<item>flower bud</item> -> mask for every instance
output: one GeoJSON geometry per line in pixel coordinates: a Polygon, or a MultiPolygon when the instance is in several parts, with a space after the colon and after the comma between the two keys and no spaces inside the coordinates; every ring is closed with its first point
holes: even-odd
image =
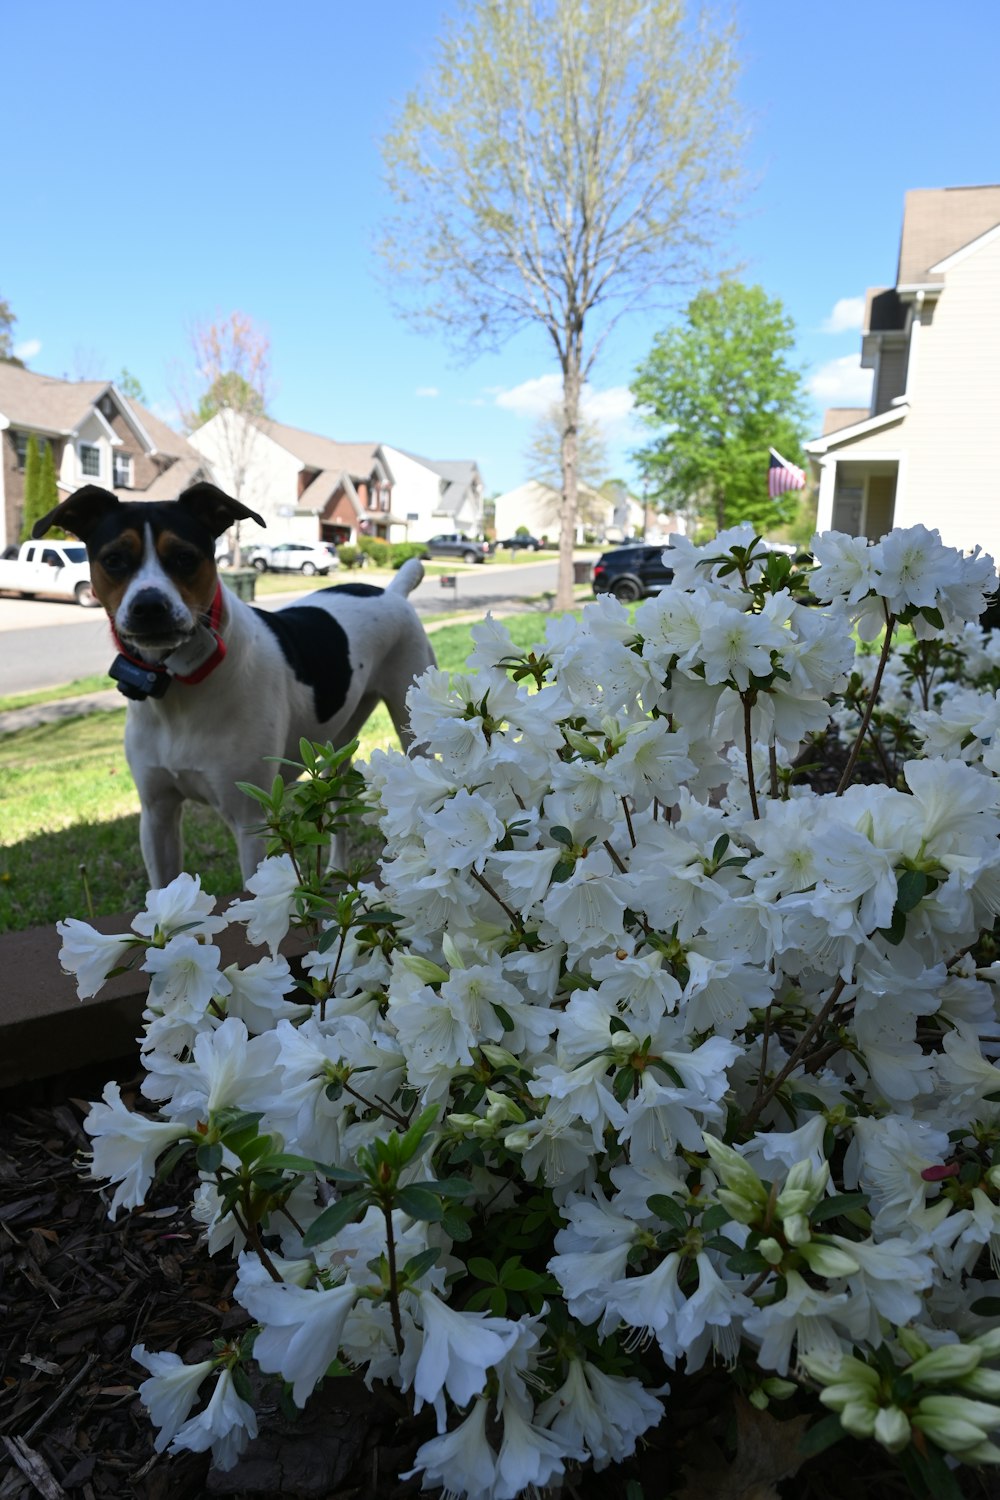
{"type": "Polygon", "coordinates": [[[800,1247],[810,1241],[810,1228],[808,1218],[805,1214],[794,1214],[789,1216],[784,1220],[783,1229],[786,1240],[791,1244],[800,1247]]]}
{"type": "Polygon", "coordinates": [[[982,1359],[993,1359],[1000,1356],[1000,1324],[966,1341],[980,1350],[982,1359]]]}
{"type": "Polygon", "coordinates": [[[906,1354],[914,1361],[930,1351],[931,1345],[914,1329],[904,1326],[896,1330],[898,1340],[906,1354]]]}
{"type": "Polygon", "coordinates": [[[760,1217],[761,1206],[750,1202],[736,1193],[723,1188],[718,1188],[715,1195],[717,1200],[727,1211],[731,1219],[739,1223],[747,1225],[753,1224],[760,1217]]]}
{"type": "Polygon", "coordinates": [[[914,1362],[906,1372],[916,1380],[926,1383],[939,1383],[951,1381],[967,1375],[977,1367],[981,1358],[981,1351],[972,1345],[953,1343],[939,1346],[914,1362]]]}
{"type": "Polygon", "coordinates": [[[975,1464],[995,1464],[1000,1463],[1000,1448],[987,1441],[963,1452],[963,1459],[966,1463],[975,1464]]]}
{"type": "Polygon", "coordinates": [[[852,1355],[843,1355],[834,1363],[818,1355],[800,1355],[799,1363],[813,1379],[825,1385],[849,1381],[863,1386],[873,1391],[877,1390],[880,1383],[879,1373],[861,1360],[852,1355]]]}
{"type": "Polygon", "coordinates": [[[858,1438],[870,1438],[874,1432],[878,1408],[873,1404],[855,1402],[847,1404],[839,1413],[839,1422],[846,1432],[858,1438]]]}
{"type": "Polygon", "coordinates": [[[829,1278],[843,1277],[856,1273],[859,1269],[859,1264],[853,1257],[838,1247],[813,1239],[810,1243],[800,1246],[799,1252],[811,1270],[817,1274],[829,1278]]]}
{"type": "Polygon", "coordinates": [[[447,971],[432,961],[419,955],[407,953],[398,953],[393,957],[395,962],[427,984],[437,983],[446,981],[449,977],[447,971]]]}
{"type": "Polygon", "coordinates": [[[707,1151],[719,1176],[728,1188],[763,1207],[767,1201],[767,1192],[751,1166],[732,1148],[704,1131],[703,1137],[707,1151]]]}
{"type": "Polygon", "coordinates": [[[519,1066],[517,1058],[508,1050],[497,1044],[483,1041],[480,1045],[480,1051],[495,1069],[514,1067],[515,1069],[519,1066]]]}
{"type": "Polygon", "coordinates": [[[891,1453],[898,1453],[909,1444],[911,1434],[910,1423],[905,1413],[896,1406],[881,1409],[875,1419],[873,1435],[878,1442],[891,1453]]]}
{"type": "Polygon", "coordinates": [[[762,1383],[761,1389],[771,1398],[781,1400],[788,1399],[799,1389],[796,1383],[775,1376],[766,1378],[762,1383]]]}
{"type": "Polygon", "coordinates": [[[866,1384],[845,1380],[841,1380],[822,1388],[819,1399],[823,1405],[834,1411],[840,1411],[849,1405],[874,1405],[875,1390],[866,1384]]]}
{"type": "Polygon", "coordinates": [[[960,1390],[964,1394],[988,1400],[1000,1400],[1000,1371],[979,1366],[969,1374],[961,1378],[957,1383],[960,1390]]]}
{"type": "Polygon", "coordinates": [[[772,1236],[761,1240],[757,1245],[756,1248],[770,1266],[778,1266],[784,1258],[785,1251],[783,1246],[772,1236]]]}

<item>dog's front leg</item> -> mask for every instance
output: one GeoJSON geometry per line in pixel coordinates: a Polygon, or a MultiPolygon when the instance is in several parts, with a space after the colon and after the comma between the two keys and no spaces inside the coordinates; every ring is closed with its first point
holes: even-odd
{"type": "Polygon", "coordinates": [[[181,830],[182,797],[172,788],[161,788],[147,797],[140,788],[141,805],[140,820],[140,845],[151,888],[158,889],[167,885],[181,873],[183,864],[181,830]]]}
{"type": "Polygon", "coordinates": [[[257,831],[244,825],[232,823],[231,827],[236,841],[241,874],[245,884],[265,856],[265,841],[257,831]]]}

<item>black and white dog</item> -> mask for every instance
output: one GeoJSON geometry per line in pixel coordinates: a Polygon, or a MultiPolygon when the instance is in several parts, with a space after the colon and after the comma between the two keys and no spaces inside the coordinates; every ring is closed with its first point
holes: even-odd
{"type": "Polygon", "coordinates": [[[219,812],[236,837],[242,874],[246,880],[264,855],[259,809],[235,784],[241,780],[269,784],[276,772],[265,757],[297,757],[301,737],[341,746],[354,737],[380,699],[386,703],[404,748],[410,743],[404,699],[411,682],[436,658],[408,596],[424,575],[420,561],[408,560],[385,591],[358,582],[320,589],[303,602],[268,613],[244,603],[221,584],[215,564],[214,541],[238,519],[262,518],[212,485],[201,482],[172,502],[122,502],[97,486],[82,487],[34,526],[36,538],[57,524],[86,544],[94,588],[108,615],[119,654],[110,671],[129,701],[125,738],[126,755],[139,792],[141,849],[152,887],[167,885],[182,869],[180,817],[184,799],[206,802],[219,812]]]}

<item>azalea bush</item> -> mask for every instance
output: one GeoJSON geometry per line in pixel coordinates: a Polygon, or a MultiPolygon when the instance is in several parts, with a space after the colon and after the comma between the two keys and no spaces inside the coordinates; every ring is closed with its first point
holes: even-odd
{"type": "Polygon", "coordinates": [[[348,1369],[398,1390],[434,1423],[412,1460],[424,1488],[484,1500],[514,1500],[585,1464],[598,1470],[627,1459],[686,1387],[711,1368],[756,1410],[799,1414],[803,1454],[857,1438],[882,1446],[916,1495],[959,1495],[956,1467],[1000,1462],[1000,1072],[993,929],[1000,902],[1000,654],[975,623],[997,582],[991,558],[962,555],[919,526],[876,543],[825,532],[805,567],[769,551],[744,527],[701,547],[673,538],[674,585],[630,612],[609,596],[548,626],[540,648],[524,652],[494,620],[479,626],[466,672],[428,671],[410,692],[410,721],[423,755],[378,752],[352,772],[348,752],[304,745],[298,782],[251,790],[272,842],[248,892],[222,914],[190,874],[151,894],[130,932],[107,936],[68,920],[61,955],[85,996],[130,962],[151,975],[142,1046],[147,1113],[126,1110],[114,1083],[88,1114],[93,1176],[111,1181],[110,1214],[141,1204],[153,1178],[192,1152],[199,1182],[194,1207],[211,1253],[235,1258],[247,1332],[198,1363],[136,1347],[158,1450],[207,1449],[227,1468],[257,1430],[247,1366],[281,1380],[300,1408],[323,1381],[348,1369]],[[329,867],[330,841],[359,815],[385,840],[376,880],[329,867]],[[236,922],[262,957],[222,969],[216,935],[236,922]],[[816,791],[808,778],[831,735],[842,745],[840,784],[816,791]],[[308,941],[296,978],[278,949],[291,928],[308,941]]]}

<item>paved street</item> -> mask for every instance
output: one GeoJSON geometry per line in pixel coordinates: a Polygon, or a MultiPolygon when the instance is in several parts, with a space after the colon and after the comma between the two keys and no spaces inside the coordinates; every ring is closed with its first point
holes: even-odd
{"type": "MultiPolygon", "coordinates": [[[[0,697],[60,685],[106,670],[113,655],[106,617],[100,609],[85,610],[74,604],[0,597],[0,697]]],[[[455,567],[456,589],[443,588],[439,577],[427,577],[411,597],[420,614],[483,612],[508,600],[536,596],[555,589],[557,566],[554,562],[520,565],[490,564],[478,567],[455,567]]],[[[262,608],[272,608],[309,596],[296,593],[266,596],[256,601],[262,608]]]]}

